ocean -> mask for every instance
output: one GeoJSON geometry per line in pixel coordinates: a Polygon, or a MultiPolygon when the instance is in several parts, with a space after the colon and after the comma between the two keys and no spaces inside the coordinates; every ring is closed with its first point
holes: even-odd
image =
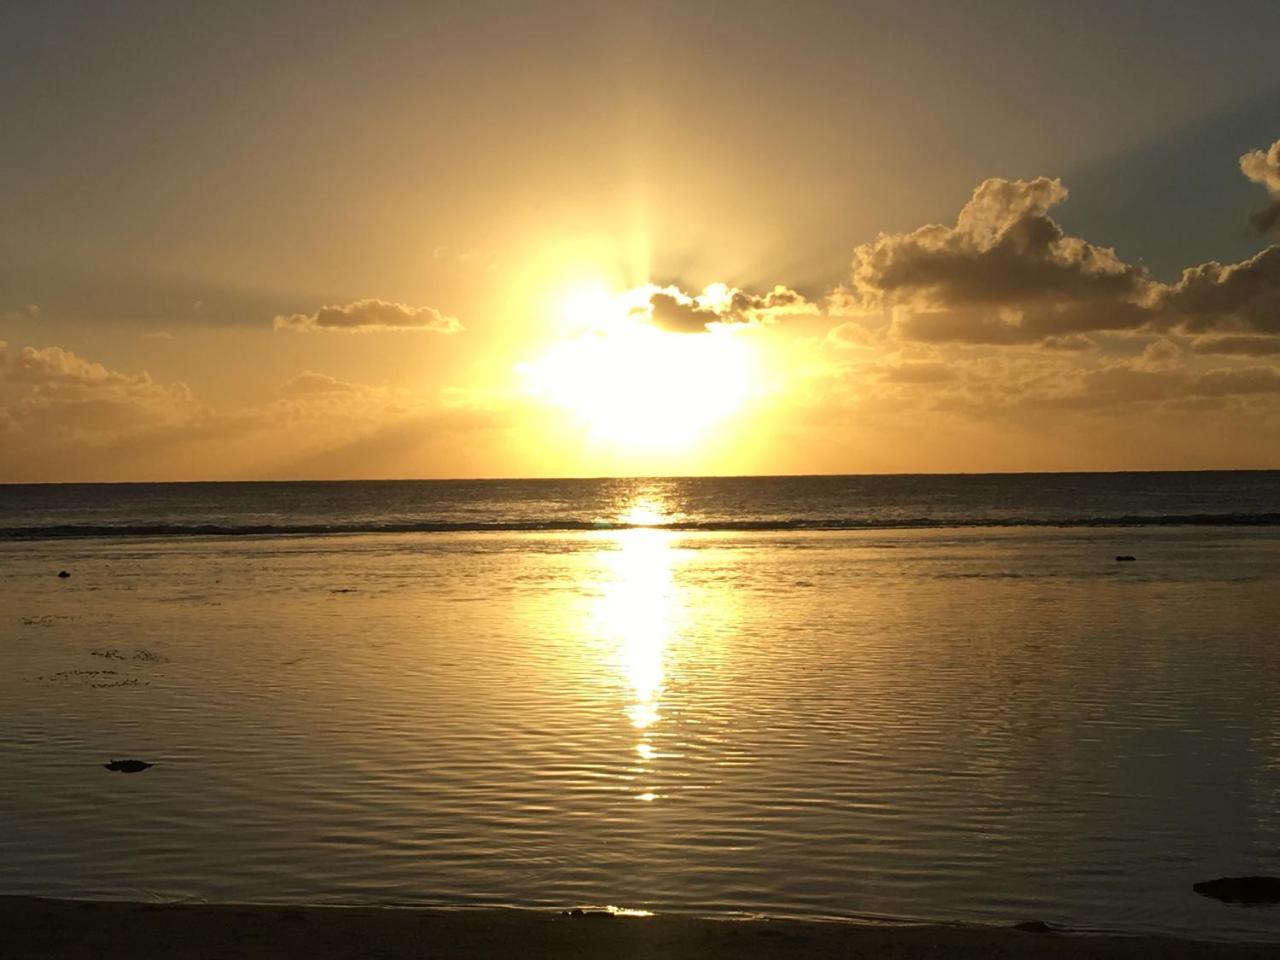
{"type": "Polygon", "coordinates": [[[1280,472],[0,486],[0,893],[116,899],[542,907],[601,906],[666,913],[992,922],[1042,920],[1081,929],[1251,940],[1280,936],[1280,912],[1227,905],[1192,893],[1193,882],[1225,875],[1280,873],[1280,472]],[[103,764],[130,757],[154,764],[138,774],[110,773],[103,764]]]}

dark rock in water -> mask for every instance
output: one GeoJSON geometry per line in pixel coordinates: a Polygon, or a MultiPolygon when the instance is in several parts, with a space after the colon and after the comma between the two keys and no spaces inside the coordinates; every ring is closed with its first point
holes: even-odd
{"type": "Polygon", "coordinates": [[[1136,557],[1129,555],[1117,555],[1114,559],[1118,562],[1132,562],[1136,560],[1136,557]]]}
{"type": "Polygon", "coordinates": [[[1280,877],[1258,876],[1220,878],[1193,884],[1193,890],[1201,895],[1229,902],[1259,904],[1280,902],[1280,877]]]}
{"type": "Polygon", "coordinates": [[[59,579],[66,579],[71,577],[71,573],[65,570],[61,570],[57,575],[59,579]]]}
{"type": "Polygon", "coordinates": [[[143,771],[153,766],[153,764],[135,759],[126,759],[124,760],[114,760],[104,765],[105,769],[116,772],[129,773],[134,773],[143,771]]]}
{"type": "Polygon", "coordinates": [[[1025,921],[1013,924],[1013,929],[1018,931],[1032,933],[1052,933],[1057,931],[1061,928],[1043,921],[1025,921]]]}

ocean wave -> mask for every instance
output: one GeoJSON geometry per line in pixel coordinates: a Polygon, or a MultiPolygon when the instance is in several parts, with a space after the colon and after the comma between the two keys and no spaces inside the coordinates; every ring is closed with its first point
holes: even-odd
{"type": "Polygon", "coordinates": [[[1002,528],[1040,527],[1055,528],[1202,526],[1280,526],[1280,513],[1198,513],[1194,514],[1075,517],[1051,517],[786,518],[685,520],[656,524],[641,524],[607,520],[579,520],[563,518],[496,521],[451,521],[268,523],[208,523],[72,524],[31,525],[0,528],[0,541],[51,539],[225,537],[259,537],[382,534],[511,533],[613,531],[640,529],[693,532],[840,531],[987,527],[1002,528]]]}

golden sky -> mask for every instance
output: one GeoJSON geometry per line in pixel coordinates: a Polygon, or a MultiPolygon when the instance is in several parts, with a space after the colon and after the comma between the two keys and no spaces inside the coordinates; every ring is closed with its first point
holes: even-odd
{"type": "Polygon", "coordinates": [[[1167,469],[1280,466],[1280,89],[1272,73],[1280,7],[1133,3],[1118,11],[1036,10],[1014,5],[745,3],[249,5],[14,5],[0,14],[0,104],[11,132],[0,166],[0,481],[1167,469]]]}

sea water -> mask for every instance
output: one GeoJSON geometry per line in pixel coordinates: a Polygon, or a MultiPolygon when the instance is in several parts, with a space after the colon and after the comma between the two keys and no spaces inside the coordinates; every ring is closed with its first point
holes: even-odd
{"type": "Polygon", "coordinates": [[[72,897],[261,902],[621,907],[670,912],[1013,922],[1032,918],[1083,928],[1236,939],[1280,936],[1280,911],[1234,907],[1195,895],[1191,883],[1223,875],[1280,873],[1280,474],[1263,473],[0,487],[0,892],[72,897]],[[155,764],[140,774],[110,773],[101,765],[127,757],[155,764]]]}

